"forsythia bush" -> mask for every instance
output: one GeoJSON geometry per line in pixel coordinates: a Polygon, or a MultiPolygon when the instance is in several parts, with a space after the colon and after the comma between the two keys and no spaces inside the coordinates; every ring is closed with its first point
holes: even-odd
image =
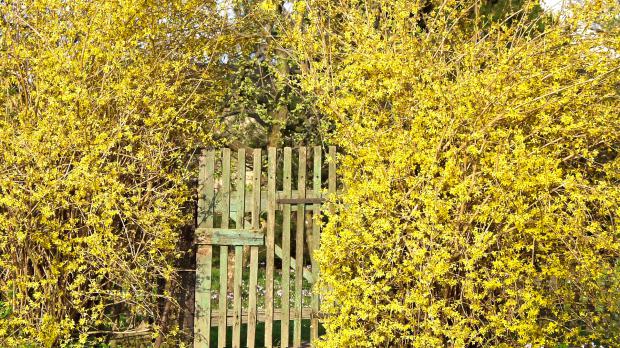
{"type": "Polygon", "coordinates": [[[221,100],[222,90],[217,85],[220,78],[211,67],[219,58],[220,47],[227,46],[229,23],[219,14],[215,1],[113,1],[9,0],[0,2],[0,257],[0,346],[59,346],[72,341],[82,344],[105,338],[105,333],[135,329],[142,322],[158,325],[160,300],[170,297],[169,285],[173,278],[179,227],[189,222],[192,215],[187,204],[192,192],[188,182],[192,154],[198,147],[208,145],[217,123],[212,112],[221,100]]]}
{"type": "Polygon", "coordinates": [[[301,59],[309,65],[304,81],[307,92],[318,94],[318,105],[334,131],[332,141],[341,147],[340,169],[346,189],[323,233],[320,257],[326,332],[321,347],[522,347],[531,343],[533,347],[598,343],[607,347],[620,345],[620,232],[617,225],[620,213],[620,32],[617,25],[619,10],[616,1],[594,1],[573,8],[559,19],[546,17],[535,2],[512,2],[499,12],[479,1],[313,0],[295,8],[299,21],[305,21],[305,29],[290,37],[301,59]]]}

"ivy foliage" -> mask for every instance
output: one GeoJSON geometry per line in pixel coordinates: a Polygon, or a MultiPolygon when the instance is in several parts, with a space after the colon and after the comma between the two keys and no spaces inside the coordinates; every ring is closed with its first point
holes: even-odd
{"type": "Polygon", "coordinates": [[[300,60],[310,65],[303,82],[306,92],[317,94],[317,106],[336,130],[330,140],[341,148],[340,170],[346,189],[329,215],[319,254],[326,333],[320,347],[509,347],[595,344],[620,345],[620,287],[618,218],[620,214],[620,58],[620,33],[617,26],[607,25],[599,31],[600,23],[612,23],[620,10],[616,1],[594,1],[572,7],[569,14],[556,19],[542,15],[536,1],[515,2],[498,12],[479,1],[348,1],[308,0],[295,13],[307,23],[292,42],[300,60]]]}

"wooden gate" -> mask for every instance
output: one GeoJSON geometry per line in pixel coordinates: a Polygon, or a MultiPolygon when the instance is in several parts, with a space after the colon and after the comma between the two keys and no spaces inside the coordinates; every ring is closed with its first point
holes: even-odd
{"type": "Polygon", "coordinates": [[[322,147],[312,147],[312,162],[308,157],[310,148],[302,147],[294,150],[288,147],[282,149],[268,148],[266,162],[260,149],[254,149],[251,154],[241,149],[231,158],[231,149],[204,151],[200,159],[199,183],[196,274],[194,347],[249,347],[264,346],[299,347],[307,340],[313,341],[319,337],[319,296],[310,290],[319,275],[318,265],[312,256],[320,242],[320,226],[318,218],[325,196],[336,192],[335,147],[329,147],[327,165],[324,169],[322,147]],[[293,190],[294,181],[297,189],[293,190]]]}

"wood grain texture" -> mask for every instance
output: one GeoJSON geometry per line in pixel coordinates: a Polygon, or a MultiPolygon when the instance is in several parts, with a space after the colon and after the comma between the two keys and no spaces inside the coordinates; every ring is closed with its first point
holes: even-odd
{"type": "MultiPolygon", "coordinates": [[[[197,247],[196,260],[196,272],[194,330],[194,348],[210,348],[211,304],[212,252],[212,245],[201,245],[197,247]]],[[[213,213],[210,205],[213,200],[214,192],[214,174],[215,156],[214,151],[208,151],[204,150],[200,158],[199,164],[198,201],[197,226],[204,228],[209,228],[213,226],[213,213]]]]}
{"type": "Polygon", "coordinates": [[[282,171],[278,167],[278,148],[267,148],[266,177],[262,178],[262,150],[254,149],[251,157],[247,157],[245,148],[238,151],[235,181],[231,186],[231,149],[221,149],[221,171],[216,166],[216,152],[206,150],[200,157],[197,225],[194,241],[198,244],[197,261],[196,308],[194,346],[198,348],[215,346],[240,348],[242,343],[242,325],[247,324],[247,347],[256,348],[257,322],[264,322],[264,345],[271,348],[276,340],[280,347],[302,347],[302,320],[310,320],[310,339],[315,345],[318,338],[320,321],[320,299],[317,293],[311,292],[310,308],[304,308],[304,279],[313,286],[321,274],[313,252],[320,248],[321,209],[331,210],[333,206],[322,207],[323,203],[337,195],[336,147],[328,147],[326,189],[323,193],[323,156],[321,147],[315,145],[312,149],[311,175],[312,185],[308,190],[308,148],[300,147],[298,153],[297,172],[293,172],[293,149],[285,147],[282,152],[282,171]],[[220,283],[217,312],[212,310],[211,290],[214,245],[220,246],[219,267],[220,283]],[[248,246],[245,252],[249,252],[249,294],[247,312],[243,307],[243,246],[248,246]],[[275,308],[275,257],[281,258],[281,307],[275,308]],[[246,182],[246,158],[253,158],[251,185],[246,182]],[[281,247],[275,243],[280,225],[276,219],[278,209],[282,212],[281,247]],[[258,289],[258,274],[262,266],[265,272],[265,289],[258,289]],[[217,327],[217,345],[209,339],[210,327],[217,327]],[[265,309],[257,309],[258,295],[264,294],[265,309]],[[280,337],[274,337],[274,321],[280,321],[280,337]],[[222,217],[220,227],[214,227],[214,216],[219,216],[218,211],[222,217]],[[227,326],[232,326],[232,341],[226,341],[227,326]],[[278,176],[282,173],[282,190],[278,191],[278,176]],[[260,264],[259,253],[264,250],[265,263],[260,264]],[[266,224],[261,226],[261,215],[266,211],[266,224]],[[289,337],[290,319],[293,319],[293,335],[289,337]],[[294,246],[292,233],[292,217],[295,218],[294,246]],[[293,191],[293,175],[297,176],[297,187],[293,191]],[[215,173],[221,173],[221,181],[214,180],[215,173]],[[251,215],[251,221],[245,222],[248,211],[251,215]],[[292,284],[291,271],[296,273],[292,284]],[[251,191],[246,195],[246,185],[251,191]],[[230,245],[234,251],[229,254],[230,245]],[[263,188],[263,179],[267,182],[263,188]],[[306,263],[312,264],[306,269],[306,263]]]}
{"type": "MultiPolygon", "coordinates": [[[[237,348],[241,347],[242,289],[243,257],[243,247],[240,245],[251,245],[249,244],[235,244],[235,250],[234,274],[233,293],[233,324],[232,347],[237,348]]],[[[236,227],[243,230],[245,217],[244,216],[246,168],[245,167],[245,149],[239,149],[238,152],[236,189],[239,193],[237,203],[240,208],[237,213],[236,219],[237,223],[236,227]]],[[[250,232],[248,236],[243,240],[251,240],[260,235],[250,232]]],[[[259,242],[265,242],[263,240],[259,242]]]]}
{"type": "MultiPolygon", "coordinates": [[[[265,239],[263,235],[259,233],[261,231],[247,230],[215,230],[197,237],[197,243],[200,245],[204,244],[215,245],[221,245],[240,246],[247,245],[260,246],[265,245],[265,239]]],[[[235,268],[237,268],[235,263],[235,268]]]]}
{"type": "MultiPolygon", "coordinates": [[[[257,286],[259,246],[252,246],[250,249],[250,267],[249,288],[247,342],[248,348],[255,348],[257,319],[257,286]]],[[[254,149],[253,154],[253,167],[251,217],[251,227],[256,230],[260,228],[261,194],[262,157],[261,149],[254,149]]]]}
{"type": "MultiPolygon", "coordinates": [[[[290,217],[291,213],[290,205],[286,204],[283,208],[282,231],[282,263],[281,267],[282,293],[281,308],[282,312],[281,325],[281,347],[286,348],[289,346],[290,304],[290,272],[291,250],[291,221],[290,217]]],[[[292,190],[292,180],[291,182],[292,168],[291,163],[292,151],[290,147],[284,147],[283,182],[283,189],[285,197],[289,197],[292,190]]]]}
{"type": "MultiPolygon", "coordinates": [[[[219,285],[220,283],[219,300],[219,307],[218,348],[225,348],[227,343],[226,339],[227,319],[227,294],[228,258],[228,246],[220,246],[220,254],[219,259],[220,265],[219,269],[220,273],[219,285]]],[[[222,217],[221,228],[226,230],[229,226],[230,214],[230,157],[231,151],[227,148],[222,149],[222,185],[221,189],[222,201],[221,205],[222,209],[222,217]]]]}
{"type": "MultiPolygon", "coordinates": [[[[295,275],[303,274],[304,266],[304,247],[305,207],[304,203],[297,206],[296,227],[296,239],[295,254],[296,258],[295,275]]],[[[301,340],[302,318],[301,316],[303,303],[302,291],[303,287],[303,277],[295,276],[295,291],[294,308],[295,312],[294,321],[294,331],[293,344],[295,348],[301,346],[301,340]]],[[[305,198],[306,188],[306,163],[307,151],[305,147],[299,147],[298,170],[298,198],[305,198]]]]}
{"type": "Polygon", "coordinates": [[[277,155],[276,148],[270,147],[268,150],[268,190],[267,189],[268,201],[267,228],[266,239],[266,277],[265,282],[266,286],[265,297],[265,347],[271,348],[273,344],[273,323],[274,301],[274,284],[275,252],[274,248],[275,242],[275,227],[276,223],[275,219],[276,201],[276,175],[277,155]]]}

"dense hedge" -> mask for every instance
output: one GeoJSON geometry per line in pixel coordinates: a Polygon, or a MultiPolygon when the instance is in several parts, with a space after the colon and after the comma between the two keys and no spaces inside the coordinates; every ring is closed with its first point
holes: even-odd
{"type": "Polygon", "coordinates": [[[110,333],[139,330],[161,337],[162,333],[175,334],[174,324],[164,331],[165,317],[171,318],[176,273],[174,265],[181,252],[177,249],[180,227],[192,223],[192,187],[189,183],[195,149],[210,144],[217,122],[214,113],[223,92],[212,85],[221,78],[204,64],[197,64],[196,58],[218,54],[217,45],[225,46],[227,36],[220,26],[226,20],[210,9],[217,5],[200,1],[110,1],[11,0],[0,2],[0,218],[0,347],[57,347],[72,342],[78,345],[106,340],[110,333]]]}
{"type": "Polygon", "coordinates": [[[620,182],[620,72],[620,35],[612,17],[619,10],[614,2],[598,2],[585,9],[574,8],[571,15],[556,21],[541,15],[535,3],[520,4],[501,16],[486,7],[475,9],[475,1],[315,1],[308,1],[308,29],[295,40],[302,59],[311,63],[305,81],[307,90],[319,94],[319,107],[328,117],[335,134],[331,139],[341,147],[340,172],[347,187],[325,229],[319,254],[322,271],[323,310],[328,313],[323,347],[522,347],[530,342],[534,347],[597,342],[610,346],[620,345],[620,269],[620,233],[618,229],[620,182]],[[607,29],[594,35],[583,31],[596,21],[607,29]]]}

